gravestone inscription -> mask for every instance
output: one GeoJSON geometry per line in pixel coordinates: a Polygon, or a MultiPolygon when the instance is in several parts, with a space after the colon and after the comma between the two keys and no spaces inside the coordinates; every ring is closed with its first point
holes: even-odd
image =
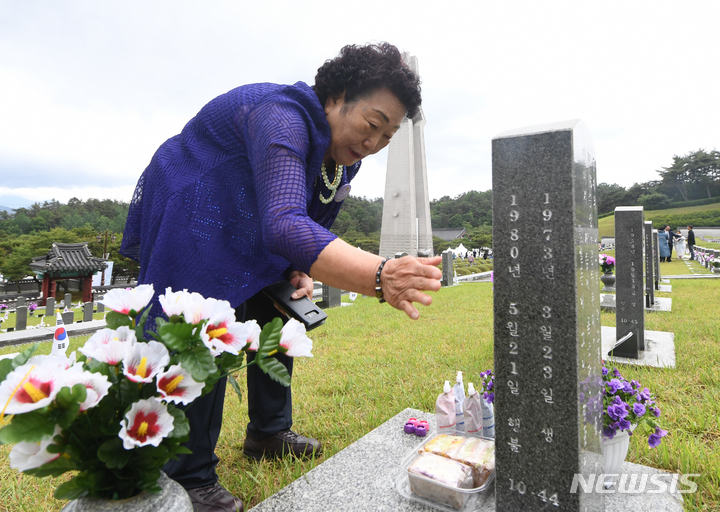
{"type": "Polygon", "coordinates": [[[587,128],[579,120],[501,133],[492,141],[493,152],[494,336],[496,448],[496,511],[540,510],[599,511],[604,509],[602,493],[571,493],[573,478],[602,472],[602,458],[598,456],[601,419],[601,349],[596,182],[594,148],[587,128]]]}
{"type": "Polygon", "coordinates": [[[655,304],[654,289],[655,289],[654,268],[654,257],[652,241],[653,236],[652,231],[652,222],[648,221],[644,221],[645,273],[645,281],[646,301],[645,305],[648,309],[655,304]]]}
{"type": "Polygon", "coordinates": [[[615,347],[611,354],[617,356],[637,359],[639,350],[645,350],[644,329],[643,267],[643,237],[644,223],[642,206],[615,207],[616,261],[616,272],[617,276],[616,291],[616,340],[626,339],[623,343],[615,347]],[[625,336],[632,333],[630,337],[625,336]]]}

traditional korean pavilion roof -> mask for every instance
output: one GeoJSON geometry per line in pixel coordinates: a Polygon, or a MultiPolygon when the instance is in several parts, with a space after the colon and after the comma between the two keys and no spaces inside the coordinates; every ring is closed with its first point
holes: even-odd
{"type": "Polygon", "coordinates": [[[57,243],[53,242],[52,247],[45,256],[38,257],[34,257],[29,265],[34,272],[41,273],[57,274],[64,273],[76,273],[80,274],[93,273],[107,267],[103,259],[92,256],[87,246],[87,242],[75,243],[57,243]]]}

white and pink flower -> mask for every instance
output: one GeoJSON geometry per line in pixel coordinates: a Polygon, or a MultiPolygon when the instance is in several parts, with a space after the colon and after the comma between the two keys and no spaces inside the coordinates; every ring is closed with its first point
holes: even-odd
{"type": "Polygon", "coordinates": [[[313,357],[311,352],[312,348],[312,340],[307,337],[305,326],[295,319],[290,319],[283,327],[281,331],[281,339],[278,350],[291,357],[313,357]]]}
{"type": "Polygon", "coordinates": [[[206,310],[209,320],[204,326],[200,334],[202,340],[206,347],[210,349],[214,357],[226,351],[236,356],[247,345],[248,341],[252,334],[249,329],[250,325],[235,321],[235,311],[230,306],[227,301],[208,301],[206,310]]]}
{"type": "Polygon", "coordinates": [[[151,341],[147,343],[136,343],[132,345],[128,345],[125,357],[123,360],[123,372],[126,377],[134,382],[143,383],[148,383],[152,381],[154,377],[168,365],[170,359],[168,350],[162,343],[155,341],[151,341]]]}
{"type": "Polygon", "coordinates": [[[157,388],[163,399],[167,401],[186,405],[201,395],[205,383],[199,383],[192,379],[191,375],[179,365],[173,365],[166,370],[159,372],[157,376],[157,388]]]}
{"type": "Polygon", "coordinates": [[[186,301],[191,294],[185,289],[182,291],[176,292],[172,292],[171,287],[167,287],[164,294],[159,295],[159,302],[165,314],[169,317],[182,315],[184,311],[186,301]]]}
{"type": "Polygon", "coordinates": [[[174,418],[168,413],[166,405],[155,399],[145,399],[134,403],[121,422],[121,429],[118,435],[123,441],[123,447],[127,450],[148,445],[158,446],[162,441],[174,428],[174,418]]]}
{"type": "Polygon", "coordinates": [[[125,325],[116,330],[108,329],[102,329],[93,334],[83,347],[79,349],[81,353],[92,359],[112,365],[117,365],[125,358],[127,347],[136,344],[136,336],[134,331],[125,325]]]}
{"type": "Polygon", "coordinates": [[[75,366],[65,373],[63,386],[71,388],[77,384],[83,384],[86,389],[86,399],[80,405],[80,410],[85,411],[97,405],[108,394],[111,384],[106,376],[99,373],[95,373],[87,371],[83,371],[81,367],[75,366]]]}
{"type": "Polygon", "coordinates": [[[41,442],[36,443],[21,441],[14,446],[9,455],[10,467],[22,472],[40,467],[45,464],[59,458],[60,454],[56,453],[49,453],[46,448],[53,443],[53,438],[61,433],[60,427],[56,425],[53,435],[43,438],[41,442]]]}
{"type": "Polygon", "coordinates": [[[132,311],[138,312],[144,308],[151,301],[154,294],[154,289],[152,284],[148,285],[140,285],[130,289],[115,289],[108,292],[100,302],[113,311],[124,314],[128,314],[132,311]]]}
{"type": "Polygon", "coordinates": [[[8,374],[6,378],[0,385],[0,415],[7,414],[21,414],[42,408],[50,404],[63,386],[63,372],[53,361],[46,361],[38,365],[27,363],[17,368],[8,374]]]}

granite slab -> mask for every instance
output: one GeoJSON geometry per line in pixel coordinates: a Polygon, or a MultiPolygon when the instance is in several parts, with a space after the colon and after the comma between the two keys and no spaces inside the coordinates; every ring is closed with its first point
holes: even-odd
{"type": "MultiPolygon", "coordinates": [[[[640,351],[638,359],[625,358],[621,357],[614,357],[613,361],[619,364],[631,364],[656,367],[661,368],[676,368],[675,343],[674,333],[645,330],[646,350],[640,351]]],[[[602,350],[603,358],[607,361],[608,357],[607,355],[616,342],[617,336],[615,327],[611,327],[601,326],[602,344],[602,350]]]]}
{"type": "MultiPolygon", "coordinates": [[[[401,473],[401,461],[413,449],[420,445],[423,439],[403,432],[403,426],[409,417],[427,420],[431,426],[431,434],[436,430],[435,415],[409,408],[404,410],[380,426],[251,509],[254,512],[406,512],[414,511],[430,512],[436,509],[402,498],[394,486],[401,473]]],[[[652,494],[648,493],[622,494],[610,490],[605,492],[605,512],[679,512],[683,511],[681,495],[667,490],[663,493],[652,494]]],[[[621,474],[638,475],[669,474],[663,471],[645,466],[624,462],[621,474]]],[[[485,497],[478,502],[475,512],[492,512],[496,511],[494,488],[490,488],[485,497]]]]}
{"type": "MultiPolygon", "coordinates": [[[[655,297],[655,302],[652,306],[643,308],[646,312],[671,311],[672,309],[672,299],[670,298],[655,297]]],[[[611,311],[616,309],[616,295],[610,294],[601,294],[601,300],[600,305],[603,310],[611,311]]]]}

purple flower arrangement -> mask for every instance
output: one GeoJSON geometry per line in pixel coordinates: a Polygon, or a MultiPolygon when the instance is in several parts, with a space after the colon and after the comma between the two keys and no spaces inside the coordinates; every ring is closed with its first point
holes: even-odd
{"type": "Polygon", "coordinates": [[[9,307],[5,304],[0,304],[0,312],[3,312],[7,310],[8,308],[9,307]]]}
{"type": "Polygon", "coordinates": [[[606,254],[600,254],[599,258],[599,262],[601,269],[604,273],[612,273],[614,269],[615,263],[615,258],[606,254]]]}
{"type": "Polygon", "coordinates": [[[655,419],[659,417],[661,412],[648,388],[643,388],[637,380],[627,381],[615,367],[612,371],[603,366],[602,370],[603,380],[603,438],[612,439],[619,431],[627,431],[631,436],[633,428],[638,425],[644,423],[650,426],[653,430],[648,439],[648,443],[651,448],[657,447],[668,432],[660,428],[655,419]]]}
{"type": "Polygon", "coordinates": [[[38,307],[36,302],[31,302],[28,306],[28,308],[30,312],[34,312],[37,308],[38,307]]]}
{"type": "Polygon", "coordinates": [[[481,386],[481,390],[483,394],[483,398],[489,403],[494,403],[494,376],[491,370],[487,370],[479,374],[482,380],[481,386]]]}

